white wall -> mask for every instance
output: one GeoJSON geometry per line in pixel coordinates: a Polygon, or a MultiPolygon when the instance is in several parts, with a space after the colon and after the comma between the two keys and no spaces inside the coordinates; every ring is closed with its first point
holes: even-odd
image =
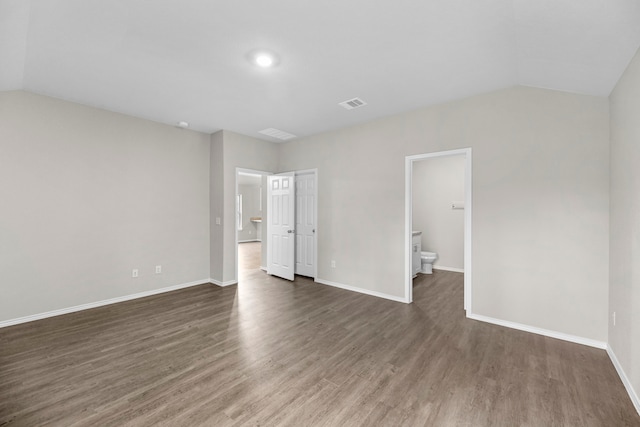
{"type": "Polygon", "coordinates": [[[433,267],[458,269],[462,270],[464,266],[464,210],[458,209],[452,209],[452,202],[465,202],[465,156],[455,156],[436,157],[413,162],[412,191],[413,230],[422,231],[422,250],[437,253],[438,257],[433,267]]]}
{"type": "MultiPolygon", "coordinates": [[[[404,157],[410,155],[473,146],[474,227],[473,232],[473,313],[602,341],[607,340],[609,178],[608,99],[518,87],[383,119],[358,126],[279,145],[224,131],[209,136],[23,92],[0,92],[0,199],[3,205],[0,220],[1,321],[210,277],[221,282],[235,282],[235,167],[269,171],[319,169],[318,278],[402,298],[404,286],[404,157]],[[155,264],[164,265],[161,276],[149,274],[155,264]],[[130,278],[133,267],[140,268],[141,278],[130,278]]],[[[612,134],[620,140],[615,147],[613,192],[625,188],[620,179],[632,177],[629,154],[637,154],[627,141],[635,140],[633,100],[624,94],[636,84],[633,66],[612,98],[612,108],[617,109],[612,134]]],[[[626,250],[624,232],[631,220],[616,220],[612,245],[632,275],[634,266],[626,250]]],[[[623,304],[635,304],[638,289],[629,290],[629,277],[612,291],[612,304],[623,304]]],[[[629,332],[611,340],[626,361],[637,355],[637,339],[624,351],[624,339],[638,330],[630,326],[629,332]]],[[[613,202],[612,215],[628,215],[630,211],[617,211],[613,202]]],[[[629,325],[637,325],[637,318],[629,314],[629,325]]]]}
{"type": "Polygon", "coordinates": [[[219,131],[211,135],[210,163],[209,167],[210,191],[209,199],[210,209],[210,277],[216,284],[223,284],[224,256],[224,235],[222,221],[224,214],[224,208],[223,204],[225,187],[224,163],[224,143],[223,132],[219,131]],[[220,220],[220,224],[215,223],[218,218],[220,220]]]}
{"type": "Polygon", "coordinates": [[[17,91],[0,93],[0,321],[7,320],[201,280],[206,281],[209,276],[209,136],[198,133],[42,96],[17,91]],[[162,274],[154,275],[154,265],[162,265],[162,274]],[[140,277],[131,278],[132,268],[138,268],[140,277]]]}
{"type": "MultiPolygon", "coordinates": [[[[235,198],[236,190],[236,169],[241,168],[269,172],[277,172],[278,156],[277,144],[272,143],[227,131],[219,131],[211,136],[213,150],[222,154],[222,162],[216,157],[211,156],[211,170],[216,174],[212,181],[222,182],[222,187],[211,192],[211,204],[212,222],[216,216],[221,216],[221,225],[212,224],[211,243],[212,264],[211,277],[220,284],[237,283],[236,254],[235,198]],[[219,167],[223,170],[220,177],[219,167]],[[214,257],[217,262],[213,264],[214,257]]],[[[263,246],[266,242],[266,232],[263,236],[263,246]]],[[[266,214],[266,209],[263,209],[263,218],[266,214]]]]}
{"type": "Polygon", "coordinates": [[[640,53],[637,53],[610,96],[611,132],[611,216],[609,312],[609,345],[619,361],[635,391],[636,407],[640,412],[640,402],[638,398],[640,391],[640,53]],[[616,325],[613,327],[612,316],[616,312],[616,325]]]}
{"type": "Polygon", "coordinates": [[[608,99],[523,87],[516,87],[379,120],[353,127],[282,144],[280,170],[319,169],[318,278],[396,297],[404,297],[404,156],[468,147],[473,147],[473,313],[600,341],[607,340],[609,173],[608,99]],[[336,268],[331,268],[330,260],[336,260],[336,268]]]}
{"type": "Polygon", "coordinates": [[[261,231],[261,268],[266,270],[267,264],[267,247],[268,243],[267,224],[268,217],[267,213],[268,193],[267,189],[268,187],[268,175],[263,175],[261,179],[263,191],[262,192],[262,204],[263,208],[261,214],[262,218],[261,231]]]}
{"type": "Polygon", "coordinates": [[[252,217],[261,217],[260,204],[260,191],[261,185],[252,185],[246,184],[244,185],[238,185],[238,194],[242,194],[243,204],[243,225],[242,230],[238,230],[238,242],[247,241],[258,240],[260,236],[258,234],[258,223],[253,222],[249,219],[252,217]]]}

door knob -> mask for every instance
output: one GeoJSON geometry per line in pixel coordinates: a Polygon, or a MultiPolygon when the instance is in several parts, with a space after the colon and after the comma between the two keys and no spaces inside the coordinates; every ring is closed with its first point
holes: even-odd
{"type": "Polygon", "coordinates": [[[288,233],[294,233],[294,230],[287,230],[288,233]]]}

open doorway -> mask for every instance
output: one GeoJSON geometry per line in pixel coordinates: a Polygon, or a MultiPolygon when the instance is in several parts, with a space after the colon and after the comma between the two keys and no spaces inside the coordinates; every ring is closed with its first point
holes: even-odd
{"type": "Polygon", "coordinates": [[[405,225],[406,245],[405,301],[410,304],[413,300],[413,278],[421,268],[430,271],[431,265],[421,266],[420,251],[427,253],[426,260],[431,255],[440,254],[433,256],[434,268],[452,271],[464,272],[464,309],[471,313],[471,232],[472,204],[471,171],[471,148],[467,148],[406,157],[406,211],[405,225]],[[445,181],[450,180],[459,182],[459,186],[445,181]],[[426,179],[432,180],[427,186],[423,185],[426,179]],[[428,212],[429,218],[423,218],[428,212]],[[444,170],[451,167],[451,171],[444,170]],[[443,160],[441,164],[438,159],[443,160]]]}
{"type": "MultiPolygon", "coordinates": [[[[268,231],[269,212],[268,203],[269,176],[273,176],[273,173],[236,167],[236,251],[235,255],[236,275],[239,283],[245,278],[263,271],[268,272],[268,250],[277,249],[277,242],[270,246],[270,237],[268,231]],[[255,187],[260,180],[258,211],[255,210],[255,187]]],[[[295,202],[290,217],[296,220],[291,232],[295,237],[295,244],[289,264],[294,266],[296,275],[307,276],[315,279],[317,275],[317,208],[317,181],[318,173],[317,169],[294,171],[295,202]]]]}
{"type": "Polygon", "coordinates": [[[266,219],[266,194],[265,190],[266,178],[271,173],[247,169],[236,168],[236,255],[237,277],[239,282],[264,268],[265,262],[266,235],[263,224],[266,219]]]}

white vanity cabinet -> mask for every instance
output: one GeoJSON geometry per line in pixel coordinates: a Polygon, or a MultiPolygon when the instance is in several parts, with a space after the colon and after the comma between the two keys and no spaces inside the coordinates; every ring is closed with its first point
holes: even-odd
{"type": "Polygon", "coordinates": [[[417,277],[417,273],[421,271],[421,246],[422,232],[418,231],[414,231],[412,234],[412,271],[413,277],[417,277]]]}

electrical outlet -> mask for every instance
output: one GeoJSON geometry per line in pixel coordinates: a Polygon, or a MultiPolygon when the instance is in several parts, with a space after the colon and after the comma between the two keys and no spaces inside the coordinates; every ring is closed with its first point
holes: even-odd
{"type": "Polygon", "coordinates": [[[155,268],[155,272],[156,274],[160,274],[162,273],[162,269],[161,265],[156,265],[155,268]]]}
{"type": "Polygon", "coordinates": [[[616,326],[616,312],[614,311],[612,315],[613,326],[616,326]]]}
{"type": "Polygon", "coordinates": [[[335,260],[331,260],[331,266],[332,268],[336,268],[336,262],[335,260]]]}
{"type": "Polygon", "coordinates": [[[132,272],[132,276],[133,278],[137,278],[139,276],[139,272],[138,269],[133,269],[132,272]]]}
{"type": "Polygon", "coordinates": [[[220,217],[216,217],[215,220],[215,224],[217,225],[221,225],[221,219],[220,217]]]}

